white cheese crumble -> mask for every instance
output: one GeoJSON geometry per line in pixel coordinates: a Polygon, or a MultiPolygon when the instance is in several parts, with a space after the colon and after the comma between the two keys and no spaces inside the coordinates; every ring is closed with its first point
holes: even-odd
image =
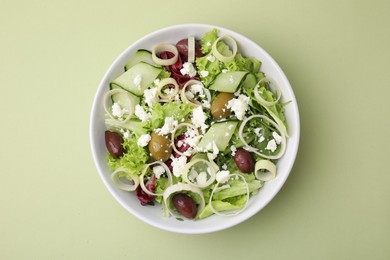
{"type": "Polygon", "coordinates": [[[203,77],[207,77],[209,74],[210,73],[206,70],[202,70],[201,72],[200,70],[200,75],[203,77]]]}
{"type": "Polygon", "coordinates": [[[159,165],[153,167],[153,172],[155,175],[158,180],[161,176],[162,175],[165,173],[165,170],[163,166],[159,165]]]}
{"type": "Polygon", "coordinates": [[[215,56],[211,55],[210,54],[207,58],[207,60],[211,61],[209,62],[214,62],[216,60],[215,56]]]}
{"type": "Polygon", "coordinates": [[[112,115],[119,118],[119,119],[123,119],[122,118],[124,115],[129,113],[130,112],[126,109],[122,109],[122,108],[118,103],[114,102],[112,106],[112,115]]]}
{"type": "Polygon", "coordinates": [[[235,114],[236,116],[239,120],[243,120],[245,113],[248,108],[248,104],[250,99],[248,96],[241,94],[238,97],[238,98],[231,99],[228,103],[227,108],[232,110],[235,114]]]}
{"type": "Polygon", "coordinates": [[[128,139],[130,136],[130,132],[131,131],[127,130],[123,132],[123,135],[125,139],[128,139]]]}
{"type": "Polygon", "coordinates": [[[172,161],[171,165],[173,170],[173,175],[177,177],[179,177],[181,176],[185,166],[187,162],[187,157],[185,156],[181,156],[177,158],[175,158],[172,154],[171,157],[170,157],[172,161]]]}
{"type": "Polygon", "coordinates": [[[235,156],[237,149],[233,144],[230,148],[232,152],[232,156],[235,156]]]}
{"type": "Polygon", "coordinates": [[[182,75],[186,75],[187,73],[190,77],[194,77],[195,76],[197,72],[192,63],[186,62],[183,64],[183,68],[180,71],[182,75]]]}
{"type": "Polygon", "coordinates": [[[269,141],[266,148],[264,148],[273,152],[276,150],[277,146],[277,145],[274,139],[273,139],[269,141]]]}
{"type": "Polygon", "coordinates": [[[282,142],[282,138],[277,132],[273,132],[272,134],[277,144],[280,144],[282,142]]]}
{"type": "Polygon", "coordinates": [[[197,184],[202,185],[206,183],[207,181],[207,173],[203,171],[201,172],[200,172],[196,178],[197,184]]]}
{"type": "Polygon", "coordinates": [[[216,175],[216,178],[217,182],[221,183],[225,183],[227,180],[228,182],[228,180],[230,173],[228,170],[221,170],[223,171],[218,171],[216,175]]]}
{"type": "Polygon", "coordinates": [[[196,126],[194,127],[201,128],[204,133],[207,127],[208,127],[205,123],[205,122],[207,118],[206,114],[203,112],[202,107],[203,106],[199,106],[193,110],[192,113],[192,117],[191,122],[196,126]]]}
{"type": "Polygon", "coordinates": [[[151,139],[151,136],[148,134],[143,134],[145,135],[141,135],[137,142],[137,144],[142,147],[143,147],[147,146],[151,139]]]}
{"type": "Polygon", "coordinates": [[[133,80],[134,85],[136,86],[138,90],[141,90],[141,85],[142,79],[141,75],[136,75],[133,80]]]}
{"type": "Polygon", "coordinates": [[[222,167],[223,170],[227,170],[228,168],[226,164],[223,164],[222,167]]]}
{"type": "Polygon", "coordinates": [[[222,69],[222,73],[227,73],[229,71],[226,69],[222,69]]]}
{"type": "Polygon", "coordinates": [[[159,128],[154,131],[160,135],[166,135],[172,132],[178,125],[178,121],[174,120],[174,118],[172,117],[166,117],[163,125],[162,128],[159,128]]]}
{"type": "Polygon", "coordinates": [[[135,115],[143,122],[147,121],[150,117],[151,119],[151,114],[146,112],[143,107],[138,104],[135,107],[135,115]]]}
{"type": "Polygon", "coordinates": [[[154,102],[155,104],[158,100],[157,89],[155,86],[154,88],[146,89],[144,92],[144,97],[146,104],[150,107],[152,107],[154,102]]]}

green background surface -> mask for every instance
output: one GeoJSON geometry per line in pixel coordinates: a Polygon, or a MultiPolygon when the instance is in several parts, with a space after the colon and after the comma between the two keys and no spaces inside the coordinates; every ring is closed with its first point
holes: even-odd
{"type": "Polygon", "coordinates": [[[389,168],[390,122],[389,117],[390,1],[159,1],[2,1],[0,11],[0,84],[1,92],[0,113],[1,131],[0,168],[0,259],[180,259],[305,259],[390,259],[390,172],[389,168]],[[275,58],[291,82],[297,98],[301,117],[301,141],[296,163],[284,187],[271,203],[251,219],[230,229],[206,235],[182,235],[159,230],[142,222],[123,209],[110,194],[101,181],[93,162],[89,142],[89,117],[93,99],[99,83],[109,65],[129,45],[146,34],[163,27],[182,23],[207,23],[229,28],[254,40],[275,58]]]}

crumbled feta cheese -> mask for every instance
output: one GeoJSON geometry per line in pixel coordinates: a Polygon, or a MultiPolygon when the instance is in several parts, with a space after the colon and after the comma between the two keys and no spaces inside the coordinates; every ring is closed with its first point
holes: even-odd
{"type": "Polygon", "coordinates": [[[214,62],[216,58],[214,57],[216,56],[210,55],[207,57],[207,60],[211,61],[209,62],[214,62]]]}
{"type": "Polygon", "coordinates": [[[165,170],[163,166],[159,165],[153,167],[153,172],[155,175],[158,180],[161,176],[162,175],[165,173],[165,170]]]}
{"type": "Polygon", "coordinates": [[[264,141],[265,140],[264,136],[260,136],[259,140],[257,141],[260,143],[264,141]]]}
{"type": "Polygon", "coordinates": [[[183,143],[183,141],[179,140],[177,143],[177,147],[180,147],[178,148],[182,147],[183,143]]]}
{"type": "Polygon", "coordinates": [[[227,170],[228,168],[226,164],[223,164],[222,167],[223,170],[227,170]]]}
{"type": "Polygon", "coordinates": [[[192,111],[192,117],[191,122],[196,126],[194,127],[201,128],[203,132],[205,131],[208,126],[205,123],[205,122],[207,118],[205,114],[202,109],[202,106],[200,106],[196,108],[192,111]]]}
{"type": "Polygon", "coordinates": [[[124,138],[128,139],[130,137],[130,133],[129,130],[127,130],[123,132],[123,134],[124,138]]]}
{"type": "Polygon", "coordinates": [[[197,176],[198,176],[198,172],[193,168],[192,167],[188,176],[188,179],[193,182],[195,181],[197,176]]]}
{"type": "Polygon", "coordinates": [[[208,41],[206,44],[206,46],[211,46],[211,42],[208,41]]]}
{"type": "Polygon", "coordinates": [[[260,131],[263,130],[259,127],[257,128],[255,128],[254,131],[257,136],[260,137],[261,135],[260,131]]]}
{"type": "Polygon", "coordinates": [[[227,73],[229,71],[226,69],[222,69],[222,73],[227,73]]]}
{"type": "Polygon", "coordinates": [[[180,71],[182,75],[186,75],[187,73],[190,77],[194,77],[195,76],[197,72],[192,63],[186,62],[183,64],[183,68],[180,71]]]}
{"type": "Polygon", "coordinates": [[[142,76],[140,75],[136,75],[136,77],[134,77],[133,82],[136,86],[138,90],[142,90],[141,89],[142,76]]]}
{"type": "Polygon", "coordinates": [[[170,158],[172,161],[171,165],[172,167],[174,176],[179,177],[180,177],[182,173],[187,162],[187,157],[185,156],[181,156],[177,158],[175,158],[172,154],[170,158]]]}
{"type": "Polygon", "coordinates": [[[231,109],[235,114],[239,120],[243,120],[245,113],[248,108],[248,104],[250,99],[248,96],[241,94],[236,98],[232,99],[229,101],[228,102],[227,108],[231,109]]]}
{"type": "Polygon", "coordinates": [[[200,84],[193,84],[195,85],[191,85],[190,90],[193,94],[198,94],[196,93],[202,94],[204,93],[204,89],[202,85],[200,84]]]}
{"type": "Polygon", "coordinates": [[[233,144],[230,148],[232,152],[232,156],[235,156],[237,149],[233,144]]]}
{"type": "Polygon", "coordinates": [[[223,171],[218,171],[216,175],[216,178],[217,182],[224,183],[227,181],[230,174],[231,173],[227,170],[221,170],[223,171]]]}
{"type": "Polygon", "coordinates": [[[188,128],[186,132],[185,133],[185,140],[187,144],[191,147],[195,147],[198,143],[201,137],[201,136],[196,134],[196,131],[192,128],[188,128]]]}
{"type": "Polygon", "coordinates": [[[145,135],[141,135],[137,142],[139,146],[143,147],[147,146],[150,140],[151,140],[151,136],[148,134],[143,134],[145,135]]]}
{"type": "Polygon", "coordinates": [[[203,171],[201,172],[200,172],[196,178],[197,184],[202,185],[206,183],[207,181],[207,173],[203,171]]]}
{"type": "Polygon", "coordinates": [[[158,101],[157,89],[155,86],[154,88],[146,89],[144,92],[144,97],[146,104],[150,107],[152,107],[154,103],[158,101]]]}
{"type": "Polygon", "coordinates": [[[280,144],[282,140],[282,138],[277,132],[273,132],[272,134],[277,144],[280,144]]]}
{"type": "Polygon", "coordinates": [[[151,119],[151,114],[146,112],[143,107],[137,104],[135,107],[135,114],[142,122],[147,121],[150,117],[151,119]]]}
{"type": "Polygon", "coordinates": [[[178,121],[174,120],[173,117],[166,117],[164,123],[164,125],[162,127],[155,130],[159,135],[166,135],[172,132],[178,125],[178,121]]]}
{"type": "Polygon", "coordinates": [[[201,72],[200,70],[200,75],[203,77],[207,77],[209,74],[210,73],[206,70],[202,70],[201,72]]]}
{"type": "Polygon", "coordinates": [[[158,78],[154,80],[154,84],[157,86],[158,86],[160,82],[160,78],[159,80],[158,78]]]}
{"type": "Polygon", "coordinates": [[[227,131],[224,136],[227,137],[229,136],[229,133],[227,131]]]}
{"type": "Polygon", "coordinates": [[[207,155],[210,160],[212,160],[216,159],[217,155],[212,153],[208,153],[207,155]]]}
{"type": "Polygon", "coordinates": [[[201,102],[203,107],[209,109],[210,109],[211,105],[209,101],[207,100],[202,100],[201,102]]]}
{"type": "Polygon", "coordinates": [[[112,106],[112,115],[119,118],[119,119],[123,119],[121,118],[127,113],[128,115],[128,110],[126,109],[122,109],[122,108],[118,103],[114,102],[112,106]]]}
{"type": "Polygon", "coordinates": [[[266,148],[264,149],[272,151],[273,152],[276,150],[277,146],[277,145],[274,139],[273,139],[269,141],[266,148]]]}
{"type": "Polygon", "coordinates": [[[233,123],[232,125],[231,123],[228,127],[229,130],[232,130],[234,127],[233,123]]]}

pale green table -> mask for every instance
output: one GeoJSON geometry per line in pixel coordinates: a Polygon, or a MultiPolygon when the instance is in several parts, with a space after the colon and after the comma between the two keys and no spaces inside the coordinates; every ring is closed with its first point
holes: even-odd
{"type": "Polygon", "coordinates": [[[3,1],[0,8],[0,85],[1,91],[0,114],[1,125],[0,226],[0,259],[180,259],[242,259],[390,259],[390,148],[390,103],[390,29],[390,1],[171,1],[3,1]],[[283,189],[267,207],[248,221],[228,230],[206,235],[180,235],[159,230],[140,221],[124,210],[111,196],[100,179],[93,163],[89,143],[89,115],[95,91],[105,71],[118,54],[138,38],[157,29],[178,23],[210,23],[235,30],[257,42],[275,58],[290,80],[298,100],[301,118],[301,143],[295,166],[283,189]]]}

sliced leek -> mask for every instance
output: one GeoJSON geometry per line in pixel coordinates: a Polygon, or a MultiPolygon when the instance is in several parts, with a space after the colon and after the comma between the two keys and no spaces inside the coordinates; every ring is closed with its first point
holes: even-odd
{"type": "Polygon", "coordinates": [[[275,164],[268,160],[260,160],[256,162],[255,167],[255,174],[256,178],[262,181],[268,181],[273,179],[276,177],[276,173],[277,169],[275,164]]]}
{"type": "Polygon", "coordinates": [[[152,59],[155,63],[159,65],[166,66],[172,65],[176,63],[178,59],[179,55],[177,48],[173,45],[169,44],[157,44],[159,45],[155,45],[152,49],[152,59]],[[169,52],[173,54],[174,55],[172,58],[166,59],[162,59],[157,56],[157,54],[164,52],[169,52]]]}
{"type": "Polygon", "coordinates": [[[207,160],[199,158],[197,158],[190,161],[190,162],[186,164],[183,171],[182,176],[183,181],[189,184],[190,185],[200,188],[205,188],[209,186],[215,181],[216,177],[216,172],[214,166],[207,160]],[[202,182],[196,181],[198,182],[194,182],[190,180],[188,175],[191,173],[192,169],[196,164],[202,164],[206,165],[206,170],[199,173],[197,174],[201,174],[208,175],[208,179],[206,181],[202,182]]]}
{"type": "Polygon", "coordinates": [[[160,193],[154,193],[148,190],[145,185],[144,181],[146,173],[147,173],[149,168],[152,166],[157,164],[162,166],[163,167],[168,178],[168,186],[172,185],[172,176],[171,172],[165,163],[160,161],[155,161],[145,166],[139,178],[139,182],[141,187],[144,192],[150,195],[155,196],[161,196],[164,194],[160,193]]]}
{"type": "Polygon", "coordinates": [[[203,193],[200,189],[191,185],[183,183],[178,183],[168,187],[164,192],[163,195],[163,200],[166,207],[166,208],[171,215],[176,217],[178,218],[182,218],[183,216],[179,214],[172,210],[171,201],[171,196],[176,193],[183,192],[187,193],[189,192],[193,193],[191,195],[195,194],[199,196],[200,204],[197,206],[198,210],[197,214],[198,214],[203,211],[203,210],[205,206],[205,201],[203,193]]]}
{"type": "Polygon", "coordinates": [[[214,43],[212,47],[212,52],[213,54],[219,61],[224,62],[229,62],[233,60],[234,60],[235,57],[237,52],[237,44],[235,40],[231,37],[227,35],[222,35],[224,36],[219,37],[214,43]],[[218,51],[217,45],[219,41],[223,41],[222,40],[229,46],[230,46],[232,54],[229,56],[225,56],[218,51]]]}
{"type": "Polygon", "coordinates": [[[245,149],[250,152],[253,152],[259,155],[264,158],[271,159],[278,159],[282,157],[285,151],[286,147],[286,136],[277,123],[276,123],[267,117],[262,115],[252,115],[244,120],[241,124],[239,130],[238,134],[241,141],[244,145],[244,149],[245,149]],[[260,152],[259,153],[259,149],[253,147],[248,144],[245,139],[243,135],[243,131],[245,126],[249,121],[253,119],[254,118],[260,118],[265,121],[266,121],[276,128],[276,130],[280,132],[281,136],[282,139],[280,143],[281,147],[278,154],[274,155],[267,155],[260,152]]]}
{"type": "Polygon", "coordinates": [[[195,38],[193,36],[189,36],[188,39],[188,62],[193,63],[194,63],[195,59],[195,38]]]}
{"type": "Polygon", "coordinates": [[[118,167],[111,175],[111,179],[116,186],[120,189],[126,191],[133,191],[136,189],[140,182],[138,175],[132,174],[127,171],[124,167],[118,167]],[[118,175],[121,173],[125,173],[126,177],[128,180],[128,182],[124,182],[120,176],[118,175]]]}
{"type": "Polygon", "coordinates": [[[105,112],[109,115],[109,117],[116,121],[123,123],[127,122],[134,115],[135,111],[134,107],[137,105],[134,103],[134,99],[132,99],[129,92],[123,89],[119,88],[115,88],[105,93],[104,100],[103,104],[105,112]],[[112,110],[112,96],[116,94],[120,94],[126,97],[129,104],[126,105],[127,109],[126,113],[127,115],[125,119],[121,117],[119,118],[113,115],[112,110]]]}
{"type": "Polygon", "coordinates": [[[179,91],[179,86],[174,78],[165,78],[160,80],[157,86],[157,92],[159,96],[163,102],[168,102],[174,98],[179,91]],[[173,89],[169,88],[166,88],[167,91],[168,89],[168,93],[162,93],[164,92],[163,88],[168,85],[173,85],[174,87],[173,89]]]}

